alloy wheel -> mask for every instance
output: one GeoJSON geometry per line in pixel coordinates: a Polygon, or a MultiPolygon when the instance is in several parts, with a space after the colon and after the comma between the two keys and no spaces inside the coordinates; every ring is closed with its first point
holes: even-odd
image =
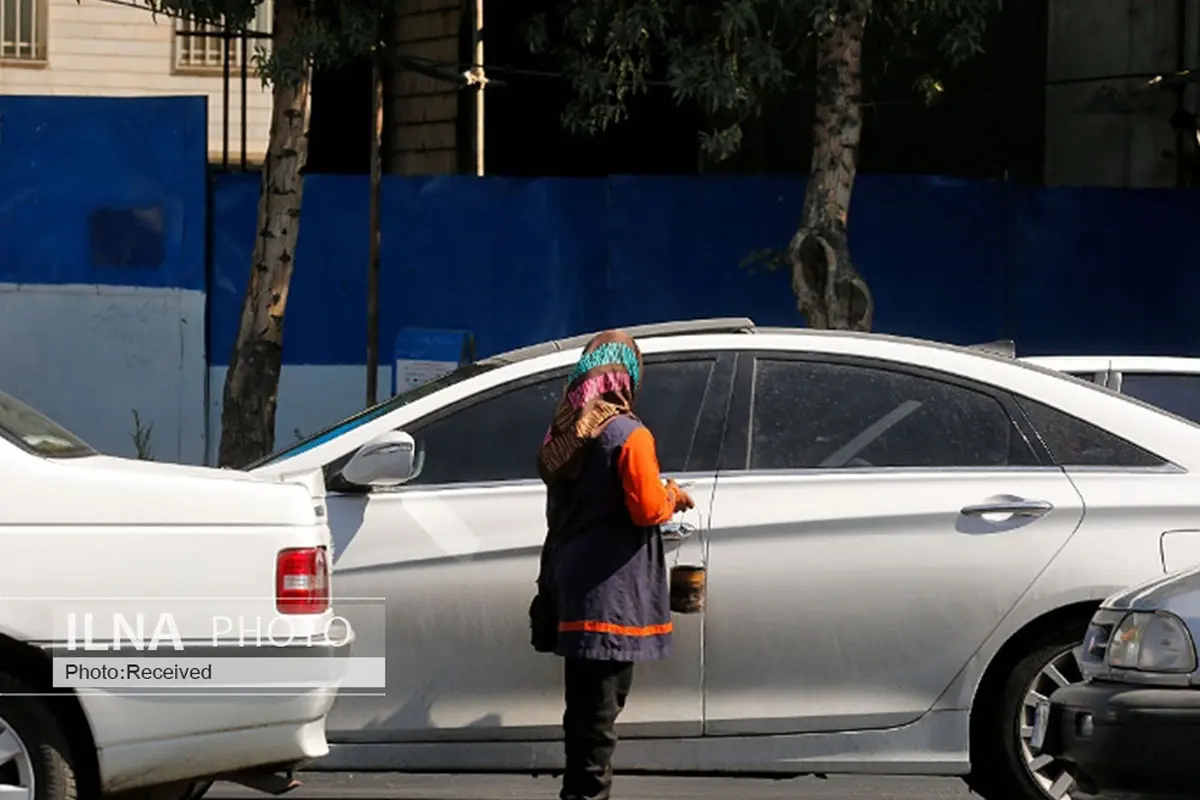
{"type": "Polygon", "coordinates": [[[1018,709],[1017,729],[1019,733],[1021,754],[1025,765],[1035,783],[1040,787],[1047,797],[1053,800],[1071,800],[1080,796],[1074,791],[1075,781],[1066,770],[1063,763],[1047,755],[1033,755],[1030,745],[1038,700],[1046,700],[1059,688],[1083,682],[1083,678],[1076,653],[1077,648],[1073,647],[1055,654],[1027,686],[1022,705],[1018,709]]]}
{"type": "Polygon", "coordinates": [[[4,719],[0,717],[0,800],[32,800],[35,796],[35,781],[33,763],[28,750],[18,734],[4,719]]]}

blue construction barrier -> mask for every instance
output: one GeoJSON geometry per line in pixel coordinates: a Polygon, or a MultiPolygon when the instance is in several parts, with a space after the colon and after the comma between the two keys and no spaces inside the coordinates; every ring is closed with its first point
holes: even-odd
{"type": "Polygon", "coordinates": [[[116,98],[0,96],[0,340],[0,389],[32,404],[105,452],[135,455],[131,433],[135,411],[140,425],[152,426],[155,457],[197,463],[205,456],[207,363],[205,354],[207,177],[207,98],[116,98]]]}
{"type": "MultiPolygon", "coordinates": [[[[380,342],[391,342],[402,327],[428,327],[473,330],[480,357],[549,338],[609,327],[683,318],[743,315],[769,325],[801,325],[787,274],[743,267],[744,257],[759,249],[785,246],[798,219],[805,187],[802,178],[614,177],[603,179],[484,179],[453,177],[384,179],[380,342]]],[[[964,343],[1014,337],[1023,352],[1200,354],[1200,323],[1191,312],[1200,289],[1200,259],[1190,224],[1200,217],[1200,192],[1022,188],[1010,184],[912,176],[862,176],[854,190],[850,244],[857,264],[875,292],[876,330],[964,343]]],[[[368,186],[363,177],[312,176],[308,182],[285,338],[285,361],[296,364],[360,363],[365,333],[368,186]]],[[[255,179],[230,176],[216,182],[213,317],[214,358],[228,358],[250,261],[258,187],[255,179]]]]}
{"type": "Polygon", "coordinates": [[[203,290],[205,281],[206,163],[206,97],[138,98],[75,98],[0,96],[0,282],[45,285],[74,284],[203,290]]]}
{"type": "MultiPolygon", "coordinates": [[[[514,179],[449,176],[384,180],[380,360],[391,364],[391,345],[402,328],[472,330],[479,357],[545,339],[613,326],[701,316],[747,315],[765,324],[800,324],[787,273],[748,269],[740,263],[751,251],[786,245],[800,213],[805,182],[801,178],[616,176],[604,179],[514,179]]],[[[1194,225],[1200,214],[1200,191],[1021,188],[1010,184],[927,177],[866,175],[856,186],[851,217],[851,252],[876,295],[876,330],[961,342],[1016,338],[1022,352],[1200,353],[1200,325],[1192,312],[1200,287],[1194,225]]],[[[207,199],[205,98],[0,98],[0,282],[203,289],[209,294],[209,362],[225,364],[231,351],[254,243],[258,177],[218,175],[207,199]]],[[[306,182],[301,233],[285,331],[285,362],[292,364],[356,364],[362,361],[366,333],[367,177],[313,175],[306,182]]]]}

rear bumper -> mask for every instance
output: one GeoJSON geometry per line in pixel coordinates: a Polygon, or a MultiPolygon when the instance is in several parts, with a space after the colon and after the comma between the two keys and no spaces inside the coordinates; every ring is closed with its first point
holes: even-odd
{"type": "MultiPolygon", "coordinates": [[[[326,706],[316,719],[305,721],[293,720],[240,730],[197,733],[166,740],[136,743],[101,749],[98,753],[102,790],[109,794],[140,787],[211,778],[263,767],[298,767],[329,753],[325,732],[326,706]]],[[[250,703],[252,707],[269,712],[263,703],[250,703]]],[[[162,713],[179,713],[182,709],[164,709],[162,713]]]]}
{"type": "MultiPolygon", "coordinates": [[[[78,696],[91,724],[97,749],[102,789],[107,793],[180,781],[202,779],[266,766],[279,767],[301,765],[329,753],[325,733],[326,717],[336,700],[337,682],[285,691],[266,687],[256,692],[254,688],[207,689],[140,694],[104,689],[81,689],[78,696]]],[[[330,643],[294,648],[274,648],[273,656],[335,659],[349,656],[350,643],[330,643]]]]}
{"type": "Polygon", "coordinates": [[[1200,784],[1200,762],[1195,755],[1200,749],[1200,690],[1181,688],[1149,688],[1102,682],[1092,682],[1060,689],[1053,695],[1043,753],[1065,761],[1083,791],[1185,794],[1194,793],[1200,784]]]}

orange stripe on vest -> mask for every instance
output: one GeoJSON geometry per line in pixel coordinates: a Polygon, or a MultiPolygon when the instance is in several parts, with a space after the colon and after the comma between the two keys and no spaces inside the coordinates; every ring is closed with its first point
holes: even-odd
{"type": "Polygon", "coordinates": [[[641,627],[624,626],[611,623],[595,621],[573,621],[571,622],[561,622],[558,627],[559,632],[567,633],[576,632],[602,633],[625,636],[638,637],[646,637],[666,634],[673,631],[673,622],[656,625],[641,627]]]}

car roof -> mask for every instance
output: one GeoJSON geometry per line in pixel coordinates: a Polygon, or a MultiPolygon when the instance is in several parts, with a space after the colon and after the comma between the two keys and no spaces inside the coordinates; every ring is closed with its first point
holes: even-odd
{"type": "MultiPolygon", "coordinates": [[[[749,318],[732,317],[688,320],[649,324],[622,328],[627,333],[636,339],[641,339],[702,333],[748,333],[756,331],[755,323],[749,318]]],[[[480,360],[481,364],[498,366],[510,364],[555,352],[583,347],[599,332],[592,332],[540,343],[494,355],[480,360]]]]}
{"type": "Polygon", "coordinates": [[[1096,372],[1110,370],[1125,372],[1164,373],[1200,373],[1200,358],[1156,356],[1044,356],[1024,358],[1020,360],[1062,371],[1073,371],[1096,372]]]}
{"type": "MultiPolygon", "coordinates": [[[[740,334],[857,337],[959,349],[959,346],[931,340],[877,333],[840,330],[824,330],[802,327],[770,326],[758,326],[749,317],[702,318],[624,327],[624,331],[641,343],[661,338],[705,334],[740,334]]],[[[527,346],[480,359],[478,363],[488,366],[504,366],[550,354],[583,347],[600,332],[590,332],[527,346]]],[[[1015,354],[1015,344],[1008,339],[969,346],[965,349],[1013,358],[1015,354]]]]}
{"type": "Polygon", "coordinates": [[[1034,357],[1022,357],[1020,361],[1066,372],[1101,372],[1109,369],[1111,358],[1107,356],[1038,356],[1034,357]]]}
{"type": "MultiPolygon", "coordinates": [[[[930,346],[963,349],[1009,358],[1016,358],[1016,346],[1012,340],[1000,340],[961,347],[937,341],[875,333],[779,326],[759,326],[750,317],[722,317],[674,321],[626,327],[622,329],[641,342],[664,337],[727,333],[768,335],[785,334],[811,336],[864,337],[930,346]]],[[[1200,358],[1181,357],[1088,355],[1080,356],[1055,355],[1019,358],[1022,362],[1061,372],[1101,372],[1109,369],[1135,372],[1200,373],[1200,358]]],[[[491,366],[509,365],[548,354],[583,347],[598,331],[548,341],[516,349],[481,359],[479,363],[491,366]]]]}
{"type": "Polygon", "coordinates": [[[1177,357],[1139,356],[1114,356],[1111,360],[1111,368],[1118,371],[1127,372],[1145,372],[1200,373],[1200,358],[1177,357]]]}
{"type": "MultiPolygon", "coordinates": [[[[1187,468],[1200,467],[1200,426],[1176,419],[1166,412],[1039,363],[1013,358],[1007,342],[968,347],[895,335],[837,330],[759,327],[747,318],[720,318],[624,328],[638,339],[644,354],[749,350],[807,352],[881,359],[941,371],[1022,394],[1108,429],[1187,468]],[[1136,406],[1142,406],[1150,416],[1138,415],[1136,406]],[[1180,423],[1192,432],[1178,431],[1180,423]]],[[[477,393],[541,373],[568,367],[578,356],[578,350],[595,334],[584,334],[507,352],[475,363],[488,368],[440,390],[413,400],[294,454],[261,465],[260,469],[279,473],[327,462],[335,449],[339,453],[362,444],[381,431],[477,393]]]]}

